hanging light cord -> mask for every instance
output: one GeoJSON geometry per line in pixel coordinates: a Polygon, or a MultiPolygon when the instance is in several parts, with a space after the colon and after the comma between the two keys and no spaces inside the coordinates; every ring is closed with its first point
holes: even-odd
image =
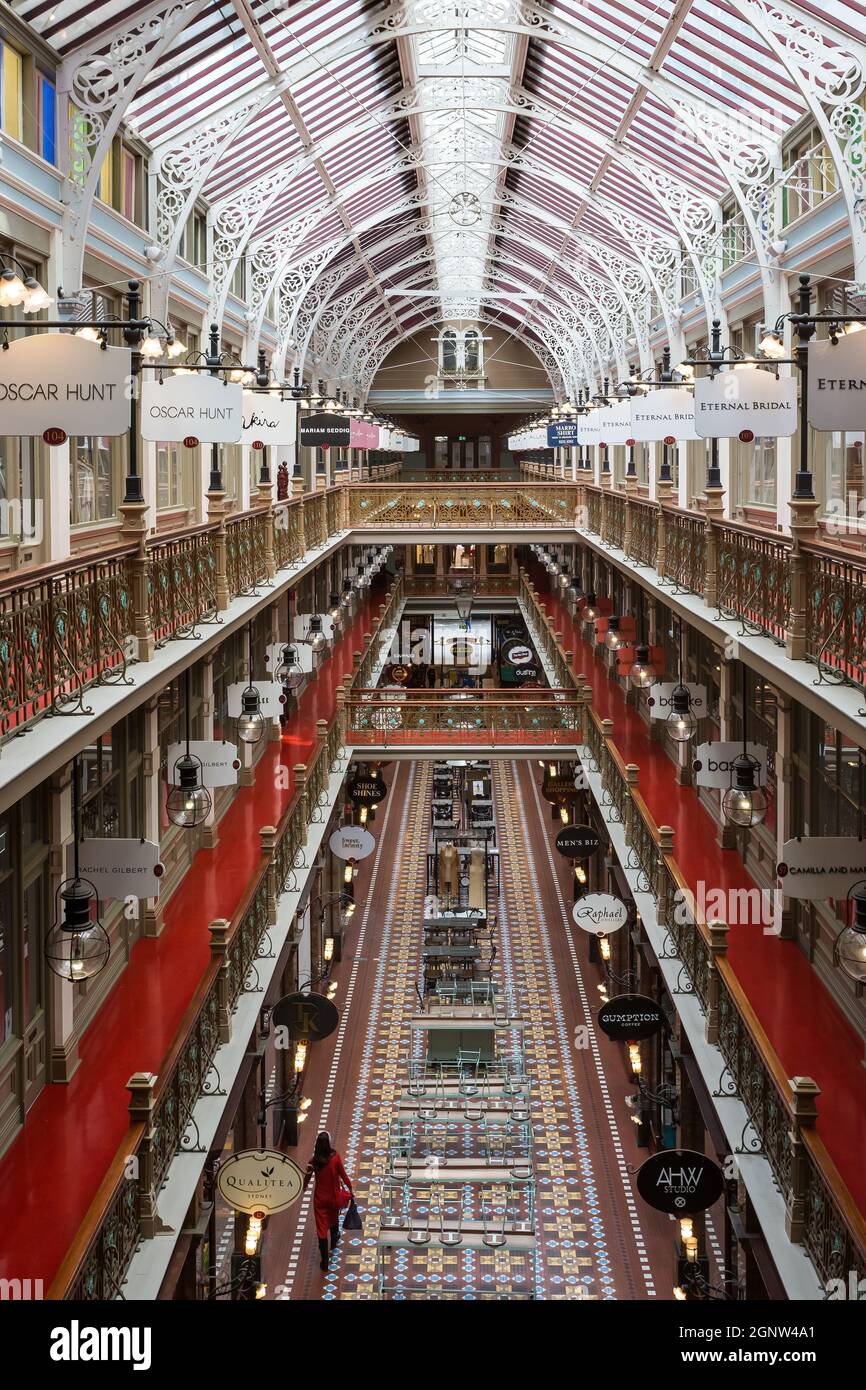
{"type": "Polygon", "coordinates": [[[190,737],[191,715],[191,674],[189,666],[185,673],[185,719],[186,741],[186,757],[190,758],[190,737]]]}
{"type": "Polygon", "coordinates": [[[79,865],[80,812],[79,761],[77,755],[73,760],[72,794],[73,798],[73,869],[75,882],[80,882],[79,865]]]}

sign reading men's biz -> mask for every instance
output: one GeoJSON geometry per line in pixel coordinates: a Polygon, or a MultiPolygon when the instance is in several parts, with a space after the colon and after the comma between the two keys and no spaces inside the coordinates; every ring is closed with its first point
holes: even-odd
{"type": "Polygon", "coordinates": [[[118,436],[127,432],[130,422],[131,350],[108,347],[66,333],[34,334],[11,342],[0,354],[0,421],[5,435],[41,436],[47,430],[63,430],[67,436],[80,435],[118,436]]]}
{"type": "Polygon", "coordinates": [[[696,380],[694,399],[696,433],[699,438],[735,438],[745,431],[750,431],[757,437],[781,438],[793,435],[797,427],[797,382],[792,378],[777,378],[772,372],[756,367],[743,366],[696,380]]]}
{"type": "Polygon", "coordinates": [[[198,374],[166,377],[162,380],[145,379],[141,387],[141,434],[144,439],[161,442],[183,442],[186,437],[193,437],[201,443],[236,443],[241,440],[243,425],[243,393],[240,385],[202,373],[198,374]]]}

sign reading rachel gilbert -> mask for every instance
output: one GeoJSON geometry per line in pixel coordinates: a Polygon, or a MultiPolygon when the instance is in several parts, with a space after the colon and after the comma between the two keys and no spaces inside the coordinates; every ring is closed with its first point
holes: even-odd
{"type": "Polygon", "coordinates": [[[41,436],[47,430],[61,429],[68,435],[120,436],[128,431],[130,421],[131,353],[127,348],[101,348],[99,344],[67,333],[35,334],[13,341],[0,354],[0,421],[4,435],[41,436]]]}

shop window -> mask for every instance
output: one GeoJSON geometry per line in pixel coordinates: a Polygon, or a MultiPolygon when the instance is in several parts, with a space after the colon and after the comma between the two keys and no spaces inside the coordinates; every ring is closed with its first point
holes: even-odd
{"type": "Polygon", "coordinates": [[[37,440],[30,437],[0,436],[0,540],[11,539],[26,545],[39,545],[43,539],[43,507],[41,490],[37,484],[40,447],[37,440]]]}
{"type": "Polygon", "coordinates": [[[70,451],[71,486],[70,503],[70,523],[75,526],[107,520],[114,516],[117,508],[119,472],[113,457],[117,451],[111,438],[100,436],[83,436],[72,439],[70,451]]]}
{"type": "Polygon", "coordinates": [[[12,1037],[21,1036],[44,1007],[44,939],[51,926],[52,901],[47,890],[51,840],[48,823],[48,796],[43,786],[26,796],[0,818],[0,1047],[12,1037]]]}
{"type": "Polygon", "coordinates": [[[742,465],[744,486],[743,499],[746,504],[775,507],[776,499],[776,439],[757,436],[751,445],[739,445],[745,452],[745,458],[742,465]]]}
{"type": "Polygon", "coordinates": [[[4,41],[0,45],[2,52],[2,65],[0,65],[0,124],[5,135],[19,141],[23,140],[23,87],[24,65],[23,56],[14,48],[4,41]]]}
{"type": "Polygon", "coordinates": [[[120,156],[121,172],[121,184],[120,205],[119,209],[124,217],[131,221],[136,221],[136,199],[137,179],[136,156],[126,148],[122,148],[120,156]]]}
{"type": "Polygon", "coordinates": [[[416,573],[434,573],[436,568],[436,547],[433,545],[415,545],[415,569],[416,573]]]}
{"type": "Polygon", "coordinates": [[[157,510],[168,510],[191,505],[190,492],[187,486],[187,480],[196,479],[198,470],[196,454],[176,442],[163,442],[156,445],[157,510]]]}
{"type": "Polygon", "coordinates": [[[45,161],[53,165],[57,164],[56,133],[56,88],[53,80],[39,71],[37,75],[37,130],[38,152],[45,161]]]}
{"type": "Polygon", "coordinates": [[[864,432],[842,433],[834,430],[829,436],[827,503],[828,513],[854,517],[861,515],[866,490],[864,486],[863,459],[864,432]]]}
{"type": "Polygon", "coordinates": [[[487,546],[487,563],[488,571],[508,572],[510,567],[510,546],[503,544],[487,546]]]}

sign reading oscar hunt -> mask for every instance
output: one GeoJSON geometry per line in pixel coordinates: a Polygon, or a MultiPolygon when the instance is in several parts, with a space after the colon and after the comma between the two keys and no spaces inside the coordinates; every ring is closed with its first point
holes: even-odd
{"type": "MultiPolygon", "coordinates": [[[[189,753],[194,757],[198,758],[201,765],[200,773],[202,785],[206,787],[232,786],[236,784],[238,772],[241,766],[236,745],[227,742],[215,740],[190,740],[189,753]]],[[[167,754],[167,767],[168,779],[171,784],[174,780],[174,770],[178,761],[187,755],[187,743],[170,745],[167,754]]]]}
{"type": "Polygon", "coordinates": [[[777,871],[782,891],[789,897],[797,899],[820,900],[831,898],[844,898],[854,885],[866,878],[866,841],[850,837],[805,837],[785,842],[777,871]]]}
{"type": "Polygon", "coordinates": [[[375,848],[376,842],[374,836],[362,826],[348,825],[339,828],[333,832],[329,840],[329,846],[332,853],[337,857],[344,860],[362,860],[368,857],[375,848]]]}
{"type": "Polygon", "coordinates": [[[568,859],[577,860],[585,859],[596,853],[600,847],[601,839],[599,835],[592,827],[584,825],[570,825],[562,828],[557,834],[555,843],[557,851],[568,859]]]}
{"type": "Polygon", "coordinates": [[[236,443],[241,440],[243,427],[243,392],[241,386],[203,372],[192,375],[167,376],[161,380],[148,378],[142,382],[140,404],[141,434],[144,439],[162,442],[181,442],[193,437],[199,443],[236,443]]]}
{"type": "Polygon", "coordinates": [[[300,1167],[290,1158],[275,1150],[245,1150],[232,1155],[219,1165],[216,1177],[217,1187],[224,1200],[234,1209],[251,1215],[266,1216],[287,1209],[296,1203],[302,1194],[304,1175],[300,1167]]]}
{"type": "Polygon", "coordinates": [[[707,1156],[696,1151],[674,1149],[660,1151],[645,1161],[638,1170],[636,1181],[637,1190],[643,1199],[656,1210],[676,1216],[692,1214],[707,1210],[717,1202],[724,1191],[724,1179],[720,1167],[707,1156]]]}
{"type": "Polygon", "coordinates": [[[296,440],[296,404],[291,400],[282,400],[277,392],[265,392],[243,391],[242,396],[242,431],[241,442],[257,448],[276,446],[294,445],[296,440]]]}
{"type": "Polygon", "coordinates": [[[808,402],[809,423],[816,429],[836,431],[862,431],[866,417],[866,332],[860,331],[843,335],[834,346],[831,340],[810,343],[808,350],[809,383],[808,402]]]}
{"type": "MultiPolygon", "coordinates": [[[[102,839],[84,839],[79,842],[79,871],[82,878],[92,882],[100,899],[149,898],[158,896],[164,871],[158,844],[149,840],[106,838],[102,839]]],[[[68,849],[70,872],[72,863],[72,845],[68,849]]]]}
{"type": "Polygon", "coordinates": [[[628,911],[625,904],[614,895],[603,893],[587,894],[573,905],[573,919],[580,928],[589,933],[598,936],[608,935],[622,928],[628,919],[628,911]]]}
{"type": "Polygon", "coordinates": [[[663,1027],[664,1015],[660,1005],[649,997],[638,995],[621,995],[605,1003],[600,1009],[597,1016],[599,1027],[612,1041],[641,1041],[655,1036],[663,1027]]]}
{"type": "MultiPolygon", "coordinates": [[[[701,744],[696,748],[692,768],[697,786],[708,788],[727,789],[732,786],[734,760],[743,753],[743,742],[730,741],[701,744]]],[[[768,764],[766,746],[748,743],[745,751],[757,761],[756,786],[766,785],[768,764]]]]}
{"type": "Polygon", "coordinates": [[[131,353],[127,348],[106,347],[66,333],[35,334],[12,341],[0,354],[0,417],[5,435],[42,436],[45,431],[61,431],[68,435],[118,436],[127,432],[130,423],[131,353]]]}
{"type": "Polygon", "coordinates": [[[793,436],[797,427],[797,381],[792,378],[777,378],[774,373],[757,367],[744,366],[697,379],[694,398],[696,431],[699,438],[735,438],[748,428],[757,436],[777,438],[793,436]]]}

